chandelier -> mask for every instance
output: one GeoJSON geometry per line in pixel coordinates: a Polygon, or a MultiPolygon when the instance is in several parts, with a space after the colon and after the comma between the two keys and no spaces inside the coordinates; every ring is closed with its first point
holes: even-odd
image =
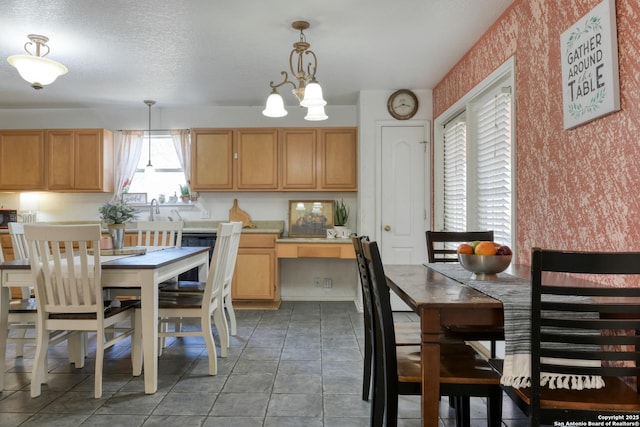
{"type": "Polygon", "coordinates": [[[24,48],[28,54],[14,55],[8,57],[7,62],[16,68],[23,79],[29,82],[34,89],[40,89],[56,80],[58,76],[65,74],[69,71],[65,66],[55,61],[45,58],[49,53],[51,48],[45,44],[49,41],[48,37],[29,33],[28,37],[30,41],[25,43],[24,48]],[[28,49],[33,48],[35,44],[35,54],[28,49]],[[40,51],[43,50],[42,56],[40,51]]]}
{"type": "Polygon", "coordinates": [[[263,115],[270,117],[282,117],[288,114],[284,106],[284,102],[277,89],[286,84],[291,84],[293,88],[292,92],[299,101],[300,106],[308,108],[305,120],[324,120],[328,118],[324,110],[326,102],[323,98],[322,89],[315,77],[317,66],[317,58],[314,52],[310,49],[310,45],[306,40],[303,30],[308,29],[311,25],[305,21],[296,21],[291,24],[293,28],[300,31],[299,41],[295,42],[289,58],[289,67],[292,79],[297,80],[297,84],[291,80],[287,71],[280,71],[284,77],[283,81],[277,84],[271,80],[270,84],[272,91],[267,100],[263,115]],[[309,60],[305,65],[305,57],[309,60]]]}

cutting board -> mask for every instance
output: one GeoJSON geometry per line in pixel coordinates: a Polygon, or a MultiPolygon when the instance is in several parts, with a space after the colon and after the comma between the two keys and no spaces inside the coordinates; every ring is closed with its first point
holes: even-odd
{"type": "Polygon", "coordinates": [[[229,211],[229,221],[237,221],[242,222],[244,228],[256,228],[255,224],[250,221],[250,217],[248,213],[239,208],[237,199],[234,199],[234,203],[232,207],[229,211]]]}

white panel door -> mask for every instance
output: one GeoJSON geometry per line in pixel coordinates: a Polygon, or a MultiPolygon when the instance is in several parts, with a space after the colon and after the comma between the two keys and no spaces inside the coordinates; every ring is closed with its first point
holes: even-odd
{"type": "MultiPolygon", "coordinates": [[[[428,124],[381,126],[381,214],[380,251],[384,263],[392,264],[420,264],[426,261],[426,250],[425,231],[429,221],[428,214],[430,210],[427,205],[430,199],[427,195],[429,187],[429,147],[428,143],[429,129],[428,124]]],[[[393,311],[410,311],[409,307],[392,292],[390,297],[393,311]]]]}
{"type": "Polygon", "coordinates": [[[426,259],[425,227],[427,222],[428,178],[428,161],[427,126],[422,125],[414,126],[383,126],[381,136],[381,240],[381,255],[385,263],[394,264],[422,264],[426,259]]]}

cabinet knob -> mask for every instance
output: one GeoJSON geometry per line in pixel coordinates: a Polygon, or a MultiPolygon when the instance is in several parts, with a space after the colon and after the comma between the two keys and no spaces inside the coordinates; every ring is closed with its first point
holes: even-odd
{"type": "Polygon", "coordinates": [[[385,225],[384,230],[388,232],[389,230],[390,232],[391,228],[389,225],[385,225]]]}

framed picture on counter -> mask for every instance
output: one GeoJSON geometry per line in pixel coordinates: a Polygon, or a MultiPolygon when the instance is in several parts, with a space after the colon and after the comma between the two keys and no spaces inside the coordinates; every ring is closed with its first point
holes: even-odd
{"type": "Polygon", "coordinates": [[[289,200],[289,237],[326,237],[326,230],[334,227],[334,200],[289,200]]]}
{"type": "Polygon", "coordinates": [[[122,198],[123,202],[124,202],[131,204],[147,204],[147,193],[123,193],[122,198]]]}

